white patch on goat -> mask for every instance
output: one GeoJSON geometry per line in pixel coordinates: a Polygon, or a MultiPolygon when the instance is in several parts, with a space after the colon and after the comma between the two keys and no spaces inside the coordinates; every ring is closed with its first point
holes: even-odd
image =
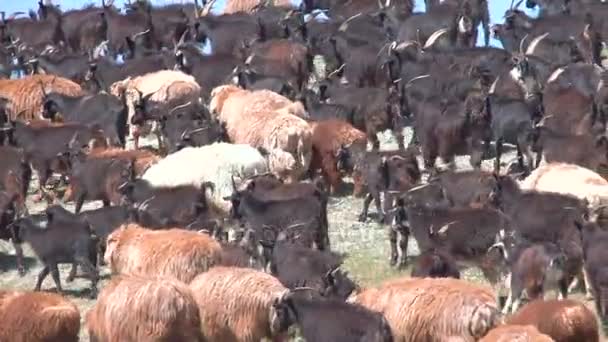
{"type": "Polygon", "coordinates": [[[239,83],[239,78],[238,76],[234,76],[232,79],[232,83],[235,85],[238,85],[239,83]]]}
{"type": "Polygon", "coordinates": [[[464,33],[463,34],[468,32],[467,25],[464,17],[461,17],[459,20],[458,25],[458,29],[460,33],[464,33]]]}
{"type": "Polygon", "coordinates": [[[522,75],[520,69],[516,67],[514,67],[510,70],[509,74],[513,80],[520,84],[522,83],[522,75]]]}
{"type": "Polygon", "coordinates": [[[547,83],[553,82],[566,70],[562,67],[561,67],[557,69],[550,75],[551,76],[547,79],[547,83]]]}
{"type": "Polygon", "coordinates": [[[535,38],[534,38],[528,46],[527,50],[526,51],[526,55],[533,55],[535,54],[535,50],[543,39],[545,39],[549,34],[548,32],[546,33],[535,38]]]}
{"type": "Polygon", "coordinates": [[[489,89],[489,94],[494,94],[496,91],[497,84],[501,76],[498,76],[492,84],[490,88],[489,89]]]}

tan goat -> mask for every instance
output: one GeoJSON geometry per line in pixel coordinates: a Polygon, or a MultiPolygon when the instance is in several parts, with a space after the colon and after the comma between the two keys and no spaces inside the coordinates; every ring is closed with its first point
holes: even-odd
{"type": "Polygon", "coordinates": [[[201,317],[201,325],[205,338],[209,341],[236,342],[258,342],[263,338],[277,338],[281,336],[286,328],[281,325],[273,306],[289,291],[277,279],[266,273],[251,269],[231,267],[215,267],[196,277],[190,285],[200,309],[201,317]]]}
{"type": "Polygon", "coordinates": [[[390,324],[395,342],[415,342],[476,341],[499,323],[499,310],[494,293],[491,289],[457,279],[447,278],[402,278],[386,282],[377,288],[370,288],[352,297],[349,301],[360,304],[371,310],[382,313],[390,324]]]}
{"type": "Polygon", "coordinates": [[[57,294],[41,292],[0,291],[0,336],[0,341],[13,342],[79,342],[80,314],[76,306],[71,302],[57,294]]]}
{"type": "Polygon", "coordinates": [[[215,87],[211,94],[210,111],[217,116],[220,122],[224,123],[231,142],[238,144],[248,144],[257,148],[263,148],[269,151],[279,149],[292,154],[294,159],[290,159],[287,165],[274,164],[270,171],[279,176],[288,175],[284,177],[291,181],[296,180],[308,170],[312,156],[312,131],[307,122],[294,114],[298,114],[301,108],[282,96],[268,91],[249,91],[230,85],[215,87]]]}
{"type": "Polygon", "coordinates": [[[140,341],[203,342],[201,334],[199,311],[193,296],[187,285],[175,280],[163,278],[124,277],[120,276],[112,279],[101,292],[95,306],[86,314],[86,324],[92,341],[119,342],[140,341]]]}
{"type": "Polygon", "coordinates": [[[43,119],[41,115],[43,107],[44,93],[55,92],[63,95],[76,96],[84,94],[82,88],[74,82],[68,79],[51,75],[33,75],[20,79],[12,79],[0,80],[0,97],[9,99],[8,112],[12,120],[30,121],[36,119],[43,119]]]}
{"type": "Polygon", "coordinates": [[[507,318],[506,322],[509,324],[532,325],[536,327],[541,333],[551,336],[556,342],[583,341],[588,342],[595,342],[599,341],[599,331],[597,319],[593,312],[582,303],[572,300],[535,300],[525,305],[513,315],[507,318]]]}
{"type": "Polygon", "coordinates": [[[108,236],[106,252],[104,258],[114,274],[127,274],[145,276],[171,277],[187,283],[199,274],[204,272],[221,261],[221,247],[219,243],[208,235],[182,229],[152,230],[146,229],[136,224],[128,224],[122,226],[108,236]]]}

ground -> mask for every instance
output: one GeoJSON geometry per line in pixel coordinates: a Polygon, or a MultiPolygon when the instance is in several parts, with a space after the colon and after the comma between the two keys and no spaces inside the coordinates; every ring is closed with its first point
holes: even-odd
{"type": "MultiPolygon", "coordinates": [[[[348,196],[330,199],[328,208],[330,229],[330,237],[332,248],[340,252],[348,253],[344,267],[358,282],[362,286],[372,286],[378,284],[387,279],[406,276],[410,273],[410,269],[398,270],[389,266],[389,247],[386,228],[370,219],[365,223],[358,222],[357,218],[361,209],[362,199],[348,196]]],[[[14,251],[9,243],[0,242],[0,289],[30,290],[34,288],[38,272],[41,268],[29,249],[25,247],[29,269],[28,274],[24,278],[19,277],[15,269],[14,251]]],[[[69,265],[62,265],[60,269],[62,284],[69,297],[80,308],[84,329],[84,317],[87,311],[94,305],[94,300],[87,298],[90,282],[86,279],[78,278],[72,283],[66,283],[64,279],[69,271],[69,265]]],[[[389,131],[381,136],[382,149],[396,149],[397,146],[389,131]]],[[[475,270],[464,271],[464,279],[476,282],[484,282],[479,271],[475,270]]],[[[28,206],[30,213],[35,213],[44,209],[47,205],[43,203],[33,203],[30,196],[28,206]]],[[[456,161],[458,169],[469,169],[468,157],[459,157],[456,161]]],[[[43,290],[54,291],[55,287],[51,277],[47,277],[43,285],[43,290]]],[[[103,278],[99,285],[100,290],[109,278],[109,270],[104,267],[100,270],[103,278]]],[[[414,255],[418,253],[414,240],[410,239],[409,253],[414,255]]],[[[93,209],[99,207],[100,203],[87,203],[83,210],[93,209]]],[[[514,156],[513,152],[505,155],[503,161],[509,163],[514,156]]],[[[88,341],[88,334],[82,328],[81,341],[88,341]]],[[[489,170],[493,163],[489,160],[484,162],[483,168],[489,170]]],[[[579,292],[572,296],[580,301],[585,299],[579,292]]],[[[406,129],[406,143],[411,138],[411,131],[406,129]]],[[[66,208],[73,210],[73,204],[69,203],[66,208]]],[[[370,208],[370,214],[375,210],[373,204],[370,208]]],[[[586,302],[592,309],[594,303],[586,302]]],[[[604,337],[602,341],[608,340],[604,337]]]]}

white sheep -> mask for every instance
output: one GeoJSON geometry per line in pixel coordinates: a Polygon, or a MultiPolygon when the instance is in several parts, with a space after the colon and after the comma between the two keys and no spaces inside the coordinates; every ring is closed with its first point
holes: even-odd
{"type": "Polygon", "coordinates": [[[237,186],[245,179],[251,176],[268,172],[267,161],[258,150],[248,145],[243,144],[215,143],[201,147],[188,147],[169,155],[147,170],[142,178],[154,186],[169,186],[190,185],[199,186],[205,181],[211,182],[216,186],[211,198],[214,204],[220,209],[226,211],[230,211],[230,202],[222,199],[231,195],[233,191],[232,176],[237,186]]]}

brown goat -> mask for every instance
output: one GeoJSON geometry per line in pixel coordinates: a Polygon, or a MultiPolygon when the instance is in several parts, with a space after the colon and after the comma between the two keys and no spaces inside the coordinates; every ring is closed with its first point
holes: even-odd
{"type": "Polygon", "coordinates": [[[501,325],[491,330],[487,335],[482,338],[479,342],[510,342],[514,341],[523,342],[555,342],[551,337],[540,332],[533,326],[529,325],[501,325]]]}
{"type": "Polygon", "coordinates": [[[188,283],[198,275],[221,261],[221,245],[208,235],[182,229],[171,229],[156,231],[146,229],[136,224],[128,224],[122,226],[108,236],[106,252],[104,258],[114,274],[128,274],[146,276],[158,276],[175,278],[181,281],[188,283]]]}
{"type": "Polygon", "coordinates": [[[282,327],[275,308],[279,301],[289,291],[276,278],[263,272],[245,268],[227,267],[215,267],[200,275],[194,279],[190,285],[201,312],[201,326],[206,340],[211,341],[234,342],[257,342],[264,338],[277,338],[286,331],[288,327],[282,327]]]}
{"type": "Polygon", "coordinates": [[[499,323],[499,312],[494,293],[491,289],[457,279],[447,278],[400,278],[386,282],[379,287],[367,289],[353,297],[352,301],[362,305],[373,311],[381,312],[390,324],[395,342],[415,342],[419,341],[436,342],[448,341],[452,339],[460,341],[476,341],[499,323]]]}
{"type": "Polygon", "coordinates": [[[549,300],[545,301],[537,300],[527,304],[517,312],[506,320],[508,324],[532,325],[536,327],[540,332],[550,336],[557,342],[595,342],[599,341],[599,336],[598,323],[596,317],[593,312],[582,303],[572,300],[549,300]]]}
{"type": "Polygon", "coordinates": [[[79,342],[80,314],[75,305],[58,294],[42,292],[32,292],[0,291],[0,316],[3,317],[0,323],[0,341],[21,342],[79,342]]]}
{"type": "Polygon", "coordinates": [[[202,342],[199,311],[193,296],[187,285],[175,280],[162,278],[117,277],[111,280],[101,292],[98,300],[94,307],[86,314],[86,323],[92,341],[105,341],[109,342],[128,341],[143,341],[202,342]]]}
{"type": "Polygon", "coordinates": [[[311,123],[312,131],[312,141],[313,153],[310,168],[312,172],[320,169],[325,181],[330,187],[330,193],[335,193],[338,189],[342,182],[340,174],[337,167],[338,162],[337,158],[340,148],[344,146],[359,145],[365,150],[367,143],[367,137],[365,133],[355,128],[348,123],[341,120],[334,119],[311,123]]]}
{"type": "Polygon", "coordinates": [[[70,96],[78,96],[83,94],[83,90],[79,85],[68,79],[51,75],[34,75],[19,79],[0,80],[0,97],[8,98],[10,101],[8,108],[8,112],[11,120],[16,120],[29,121],[33,119],[42,119],[41,115],[45,93],[53,92],[70,96]]]}

